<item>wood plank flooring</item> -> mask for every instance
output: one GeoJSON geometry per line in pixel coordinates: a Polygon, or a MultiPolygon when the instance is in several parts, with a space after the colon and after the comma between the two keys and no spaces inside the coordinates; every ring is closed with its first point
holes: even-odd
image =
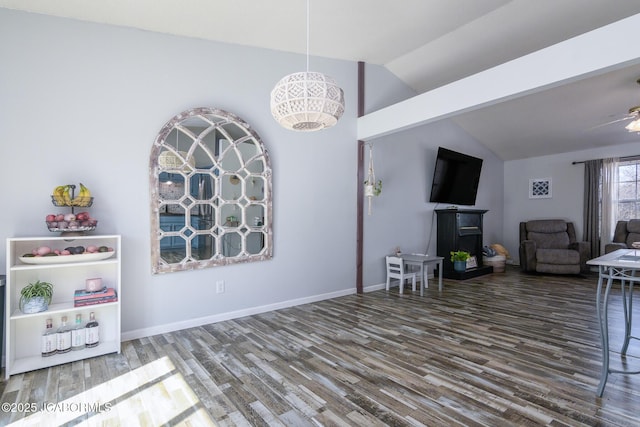
{"type": "MultiPolygon", "coordinates": [[[[596,277],[530,276],[508,266],[507,272],[461,281],[445,280],[442,294],[434,283],[421,298],[418,292],[399,295],[397,289],[343,297],[123,343],[122,352],[16,376],[0,383],[3,409],[0,413],[0,425],[128,425],[315,426],[640,426],[640,376],[611,374],[602,399],[595,396],[602,362],[595,312],[596,277]],[[44,411],[4,411],[22,403],[47,405],[44,411]]],[[[610,308],[612,348],[619,352],[622,340],[620,289],[613,291],[610,308]]],[[[640,370],[640,343],[632,341],[626,360],[613,353],[612,364],[640,370]]],[[[634,316],[640,316],[637,303],[634,316]]]]}

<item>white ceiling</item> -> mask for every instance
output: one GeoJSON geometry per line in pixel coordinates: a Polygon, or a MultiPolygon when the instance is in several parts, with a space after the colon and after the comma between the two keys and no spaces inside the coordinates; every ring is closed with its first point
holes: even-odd
{"type": "MultiPolygon", "coordinates": [[[[310,55],[384,65],[419,94],[640,12],[640,0],[310,0],[310,55]]],[[[625,115],[629,108],[640,104],[640,64],[624,69],[456,116],[453,120],[500,157],[506,160],[640,141],[640,135],[626,132],[623,122],[592,128],[625,115]]],[[[0,0],[0,7],[159,32],[299,53],[306,53],[306,2],[301,0],[113,0],[106,2],[86,0],[0,0]]],[[[630,34],[622,43],[633,43],[638,35],[630,34]]]]}

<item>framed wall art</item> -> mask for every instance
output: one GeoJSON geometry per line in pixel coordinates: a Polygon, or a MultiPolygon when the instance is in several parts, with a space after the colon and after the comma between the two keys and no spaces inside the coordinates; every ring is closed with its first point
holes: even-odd
{"type": "Polygon", "coordinates": [[[552,198],[552,183],[551,178],[536,178],[534,179],[530,179],[529,184],[529,199],[552,198]]]}

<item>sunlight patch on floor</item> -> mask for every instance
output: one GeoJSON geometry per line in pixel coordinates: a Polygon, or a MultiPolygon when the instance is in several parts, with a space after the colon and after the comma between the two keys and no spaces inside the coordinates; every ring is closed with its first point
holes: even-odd
{"type": "Polygon", "coordinates": [[[41,410],[9,425],[13,427],[24,426],[57,426],[73,421],[78,426],[102,426],[106,425],[151,426],[167,424],[174,425],[188,425],[211,426],[215,425],[193,391],[168,357],[159,359],[60,402],[45,402],[41,410]]]}

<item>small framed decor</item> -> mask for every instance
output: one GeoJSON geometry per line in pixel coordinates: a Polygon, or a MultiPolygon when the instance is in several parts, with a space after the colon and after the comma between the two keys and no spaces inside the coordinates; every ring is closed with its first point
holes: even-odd
{"type": "Polygon", "coordinates": [[[471,256],[467,259],[466,264],[466,269],[476,268],[478,267],[477,260],[476,256],[471,256]]]}
{"type": "Polygon", "coordinates": [[[535,179],[530,179],[529,184],[529,199],[552,198],[552,183],[551,178],[537,178],[535,179]]]}

